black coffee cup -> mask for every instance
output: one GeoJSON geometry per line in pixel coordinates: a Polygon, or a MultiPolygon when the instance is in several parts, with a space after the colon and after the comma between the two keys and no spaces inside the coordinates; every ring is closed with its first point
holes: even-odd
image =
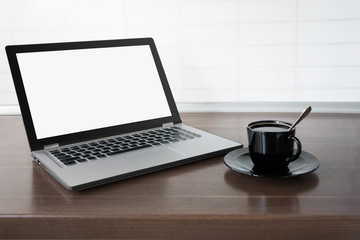
{"type": "Polygon", "coordinates": [[[289,171],[288,167],[289,163],[298,159],[301,153],[301,143],[299,139],[295,137],[295,127],[290,131],[288,131],[292,124],[283,121],[273,120],[264,120],[262,121],[253,122],[248,125],[247,129],[249,148],[249,153],[254,166],[253,170],[260,173],[267,173],[284,174],[289,171]],[[298,147],[294,155],[294,141],[298,147]]]}

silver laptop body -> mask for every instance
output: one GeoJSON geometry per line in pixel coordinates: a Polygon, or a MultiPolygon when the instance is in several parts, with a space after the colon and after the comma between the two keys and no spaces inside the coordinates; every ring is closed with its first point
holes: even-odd
{"type": "Polygon", "coordinates": [[[240,143],[191,127],[182,123],[154,42],[151,38],[130,39],[42,44],[19,45],[7,46],[6,50],[32,155],[41,166],[69,190],[77,191],[191,162],[226,153],[231,150],[242,147],[240,143]]]}

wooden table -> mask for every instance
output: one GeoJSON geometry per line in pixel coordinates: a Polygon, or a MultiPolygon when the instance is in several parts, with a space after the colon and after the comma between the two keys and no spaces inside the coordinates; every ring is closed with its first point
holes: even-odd
{"type": "MultiPolygon", "coordinates": [[[[129,239],[325,239],[360,239],[360,114],[329,114],[311,113],[308,118],[297,127],[297,135],[303,143],[303,150],[313,154],[320,160],[321,166],[317,171],[300,177],[284,179],[252,177],[235,172],[226,167],[221,156],[104,186],[78,193],[71,192],[65,189],[32,161],[21,118],[17,116],[0,116],[0,238],[73,238],[92,239],[96,238],[129,239]]],[[[279,119],[292,122],[297,118],[297,114],[291,113],[183,113],[183,122],[243,143],[247,147],[246,126],[250,121],[265,119],[279,119]]]]}

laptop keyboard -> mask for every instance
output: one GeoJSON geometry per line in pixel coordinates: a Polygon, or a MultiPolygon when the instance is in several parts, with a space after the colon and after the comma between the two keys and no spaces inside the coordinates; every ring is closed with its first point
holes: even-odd
{"type": "Polygon", "coordinates": [[[71,165],[95,160],[130,151],[172,143],[191,139],[201,137],[200,135],[176,126],[130,135],[92,142],[75,146],[50,151],[51,154],[65,165],[71,165]]]}

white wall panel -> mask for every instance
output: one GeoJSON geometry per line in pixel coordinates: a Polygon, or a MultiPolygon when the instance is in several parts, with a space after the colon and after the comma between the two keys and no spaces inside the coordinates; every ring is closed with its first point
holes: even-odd
{"type": "MultiPolygon", "coordinates": [[[[1,57],[0,60],[0,75],[1,73],[6,75],[6,77],[3,76],[2,78],[6,79],[8,74],[8,77],[10,77],[10,70],[8,62],[6,58],[5,57],[1,57]]],[[[5,81],[0,81],[0,83],[1,85],[1,82],[5,82],[5,81]]],[[[0,88],[1,89],[5,90],[5,88],[0,88]]],[[[10,82],[11,81],[7,81],[6,82],[10,82]]]]}
{"type": "Polygon", "coordinates": [[[251,0],[253,1],[245,0],[239,0],[238,3],[238,18],[239,22],[267,22],[290,21],[296,21],[296,0],[251,0]]]}
{"type": "Polygon", "coordinates": [[[214,47],[189,47],[183,49],[183,63],[185,68],[200,67],[206,67],[210,68],[219,67],[235,67],[237,62],[237,47],[219,46],[214,47]]]}
{"type": "Polygon", "coordinates": [[[322,44],[331,43],[360,43],[360,20],[341,20],[339,21],[319,21],[299,22],[298,27],[298,43],[318,43],[322,44]]]}
{"type": "MultiPolygon", "coordinates": [[[[56,42],[60,42],[68,40],[68,35],[66,31],[62,30],[56,30],[48,29],[46,30],[19,30],[13,31],[12,36],[13,41],[17,44],[26,44],[37,43],[56,42]]],[[[84,36],[83,32],[80,36],[84,36]]],[[[76,36],[77,35],[79,34],[75,32],[76,36]]],[[[75,39],[77,38],[72,38],[75,39]]]]}
{"type": "Polygon", "coordinates": [[[128,1],[128,6],[126,6],[126,23],[129,28],[136,26],[165,26],[172,25],[180,23],[180,10],[179,5],[175,3],[159,4],[152,4],[150,1],[146,4],[131,4],[131,1],[128,1]]]}
{"type": "Polygon", "coordinates": [[[299,20],[322,20],[327,19],[325,20],[336,19],[345,19],[360,18],[360,1],[356,0],[298,0],[299,2],[298,8],[299,16],[299,20]]]}
{"type": "Polygon", "coordinates": [[[178,89],[181,91],[183,87],[182,74],[183,76],[182,69],[180,68],[168,68],[166,72],[166,76],[170,85],[171,89],[178,89]]]}
{"type": "Polygon", "coordinates": [[[223,89],[221,88],[235,89],[238,87],[237,74],[237,70],[234,66],[234,68],[213,68],[209,70],[205,68],[196,69],[188,69],[184,71],[184,88],[189,89],[203,89],[205,85],[207,89],[223,89]]]}
{"type": "MultiPolygon", "coordinates": [[[[35,8],[24,9],[14,9],[12,15],[11,22],[13,29],[20,30],[36,30],[43,29],[41,30],[57,29],[61,28],[64,24],[65,20],[65,15],[62,11],[55,9],[45,9],[41,8],[33,9],[35,8]]],[[[78,18],[82,21],[84,18],[78,18]]]]}
{"type": "Polygon", "coordinates": [[[66,11],[65,20],[66,18],[66,28],[82,28],[86,29],[99,28],[108,28],[115,29],[124,25],[124,13],[119,7],[118,9],[110,7],[101,7],[97,8],[71,8],[66,11]]]}
{"type": "Polygon", "coordinates": [[[5,5],[0,5],[0,30],[11,30],[11,27],[10,14],[8,10],[5,5]]]}
{"type": "Polygon", "coordinates": [[[155,41],[177,103],[204,102],[297,102],[360,102],[360,0],[151,0],[105,0],[0,0],[0,105],[18,105],[5,55],[4,47],[9,44],[126,38],[141,37],[153,37],[155,41]]]}
{"type": "Polygon", "coordinates": [[[239,24],[239,33],[238,31],[239,39],[239,45],[252,45],[257,44],[255,45],[274,44],[296,44],[296,23],[294,22],[276,23],[273,22],[269,23],[239,24]]]}
{"type": "Polygon", "coordinates": [[[200,24],[206,24],[213,23],[211,24],[230,23],[237,23],[237,1],[233,0],[223,0],[221,1],[203,1],[199,2],[195,1],[189,2],[191,1],[184,1],[181,5],[181,14],[182,18],[181,19],[183,24],[187,25],[200,24]]]}
{"type": "MultiPolygon", "coordinates": [[[[7,30],[0,30],[0,53],[5,54],[5,46],[13,43],[14,42],[13,37],[13,33],[11,31],[7,30]]],[[[7,57],[4,55],[2,55],[2,57],[7,57]]]]}
{"type": "MultiPolygon", "coordinates": [[[[297,79],[298,77],[297,87],[300,88],[316,89],[314,90],[328,88],[334,89],[345,88],[360,88],[360,67],[320,67],[322,68],[314,67],[299,67],[297,73],[297,79]]],[[[322,96],[318,96],[318,98],[322,96]]]]}
{"type": "Polygon", "coordinates": [[[237,24],[219,24],[217,25],[187,25],[183,26],[182,31],[182,42],[185,47],[190,46],[196,46],[200,47],[205,46],[211,46],[228,45],[237,46],[237,24]]]}
{"type": "Polygon", "coordinates": [[[296,96],[296,101],[302,101],[307,102],[311,101],[311,102],[315,101],[316,103],[316,99],[320,99],[317,101],[324,102],[359,102],[360,100],[359,90],[355,89],[298,89],[296,92],[297,98],[296,96]]]}
{"type": "Polygon", "coordinates": [[[265,88],[270,89],[295,88],[295,67],[282,67],[272,68],[268,67],[260,68],[254,68],[248,67],[250,68],[239,68],[239,88],[242,89],[246,88],[249,89],[265,88]]]}
{"type": "Polygon", "coordinates": [[[271,46],[240,46],[238,51],[239,57],[238,55],[238,60],[239,66],[248,66],[269,67],[290,66],[294,66],[296,61],[296,48],[291,45],[284,45],[282,46],[275,45],[271,46]]]}
{"type": "Polygon", "coordinates": [[[238,101],[238,93],[236,89],[192,89],[190,90],[184,90],[184,99],[185,99],[189,102],[231,102],[238,101]]]}
{"type": "Polygon", "coordinates": [[[348,65],[353,66],[355,65],[360,66],[360,44],[341,44],[331,45],[323,44],[321,45],[300,45],[298,48],[298,64],[301,66],[344,66],[348,65]]]}
{"type": "Polygon", "coordinates": [[[19,104],[15,94],[15,90],[9,89],[5,92],[0,91],[0,102],[5,103],[1,106],[15,105],[19,104]]]}
{"type": "Polygon", "coordinates": [[[241,90],[240,89],[239,97],[239,101],[248,102],[246,101],[255,102],[282,102],[295,101],[294,93],[294,89],[282,88],[275,89],[259,88],[254,89],[254,88],[245,88],[241,90]]]}
{"type": "MultiPolygon", "coordinates": [[[[0,92],[2,92],[6,89],[7,90],[11,90],[9,91],[13,92],[15,91],[13,83],[13,81],[0,81],[0,92]]],[[[0,72],[0,79],[7,79],[11,78],[10,73],[6,73],[2,72],[1,74],[0,72]]]]}

